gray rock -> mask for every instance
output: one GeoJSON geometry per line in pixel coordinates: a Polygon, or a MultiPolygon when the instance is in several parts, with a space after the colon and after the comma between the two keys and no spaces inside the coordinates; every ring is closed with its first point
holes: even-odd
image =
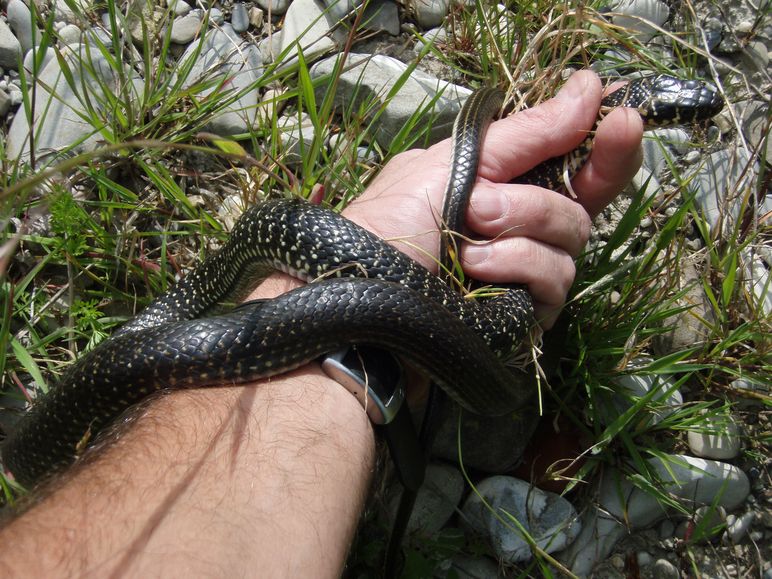
{"type": "Polygon", "coordinates": [[[711,303],[703,288],[700,273],[694,259],[687,258],[682,260],[680,274],[677,279],[677,286],[673,290],[685,292],[683,296],[666,307],[677,307],[686,309],[663,320],[663,326],[669,328],[668,332],[656,335],[653,343],[658,354],[664,355],[689,348],[705,342],[713,337],[713,325],[717,320],[711,303]]]}
{"type": "Polygon", "coordinates": [[[726,538],[730,541],[735,544],[739,543],[747,533],[755,518],[755,513],[752,511],[748,511],[739,517],[732,515],[728,515],[727,519],[726,538]]]}
{"type": "Polygon", "coordinates": [[[680,579],[680,573],[676,567],[666,559],[660,558],[653,564],[653,576],[659,579],[680,579]]]}
{"type": "Polygon", "coordinates": [[[631,196],[642,190],[644,197],[653,197],[662,189],[661,185],[655,175],[644,165],[642,165],[626,189],[631,196]]]}
{"type": "MultiPolygon", "coordinates": [[[[755,253],[749,249],[746,249],[741,252],[745,273],[745,282],[748,289],[755,298],[754,309],[758,310],[762,316],[768,316],[772,315],[772,283],[769,278],[769,263],[765,264],[760,255],[755,253]]],[[[770,212],[772,208],[766,208],[761,213],[770,212]]],[[[769,202],[769,196],[765,199],[769,202]]]]}
{"type": "Polygon", "coordinates": [[[224,16],[223,11],[216,7],[214,7],[209,9],[209,15],[210,23],[214,23],[216,25],[223,25],[224,21],[224,16]]]}
{"type": "Polygon", "coordinates": [[[661,27],[669,17],[669,9],[666,3],[659,0],[621,0],[612,4],[612,10],[617,13],[612,20],[615,25],[622,26],[633,32],[642,42],[646,42],[659,33],[651,24],[661,27]]]}
{"type": "Polygon", "coordinates": [[[248,207],[243,196],[239,194],[232,194],[223,199],[218,209],[218,217],[221,219],[224,226],[228,231],[232,230],[236,222],[243,214],[248,207]]]}
{"type": "Polygon", "coordinates": [[[145,36],[152,38],[161,32],[161,25],[166,22],[166,12],[163,8],[145,0],[129,0],[129,4],[126,21],[132,41],[138,46],[142,46],[144,41],[145,36]]]}
{"type": "Polygon", "coordinates": [[[524,451],[529,442],[538,422],[538,416],[530,409],[500,417],[483,417],[466,412],[461,412],[458,406],[448,404],[445,413],[441,420],[432,449],[432,455],[447,461],[459,462],[459,412],[461,424],[460,455],[466,468],[472,468],[490,473],[506,472],[516,466],[520,461],[524,451]]]}
{"type": "MultiPolygon", "coordinates": [[[[362,0],[324,0],[324,2],[332,19],[336,21],[347,19],[354,14],[352,12],[362,4],[362,0]]],[[[379,2],[374,2],[373,5],[381,4],[379,2]]]]}
{"type": "MultiPolygon", "coordinates": [[[[23,66],[27,74],[33,74],[33,57],[40,57],[39,51],[28,51],[25,56],[23,66]]],[[[53,58],[55,58],[55,51],[53,48],[49,47],[44,54],[43,54],[39,64],[38,71],[42,71],[53,58]]]]}
{"type": "Polygon", "coordinates": [[[445,41],[447,37],[447,31],[443,27],[439,27],[426,31],[422,38],[419,38],[416,42],[413,49],[414,53],[419,54],[423,51],[426,45],[430,43],[440,43],[445,41]]]}
{"type": "Polygon", "coordinates": [[[0,89],[0,117],[5,117],[11,109],[12,104],[10,95],[4,90],[0,89]]]}
{"type": "Polygon", "coordinates": [[[233,6],[231,17],[231,25],[236,33],[241,33],[246,31],[249,27],[249,16],[246,8],[243,2],[236,2],[233,6]]]}
{"type": "Polygon", "coordinates": [[[172,25],[170,38],[172,42],[179,44],[188,44],[196,37],[201,27],[201,16],[196,10],[183,16],[175,18],[172,25]]]}
{"type": "Polygon", "coordinates": [[[733,459],[739,454],[741,447],[740,429],[735,420],[730,416],[706,416],[704,427],[708,430],[689,430],[687,438],[690,450],[696,455],[704,458],[721,459],[733,459]]]}
{"type": "MultiPolygon", "coordinates": [[[[468,89],[445,82],[418,71],[414,71],[387,105],[376,124],[374,137],[381,146],[388,147],[394,138],[403,128],[406,122],[410,119],[423,107],[431,108],[436,116],[431,128],[429,142],[435,142],[450,135],[453,123],[463,100],[472,92],[468,89]]],[[[358,54],[351,53],[346,61],[351,67],[341,75],[335,99],[336,107],[356,107],[379,100],[388,94],[398,79],[406,74],[407,65],[393,58],[380,55],[358,54]]],[[[330,57],[319,62],[310,69],[313,80],[332,74],[338,57],[330,57]]],[[[326,86],[319,86],[317,98],[322,98],[326,86]]],[[[369,106],[367,110],[375,111],[379,107],[369,106]]]]}
{"type": "Polygon", "coordinates": [[[502,561],[512,563],[530,560],[532,556],[531,549],[516,525],[510,520],[514,518],[542,549],[548,552],[559,551],[571,543],[580,531],[576,511],[570,503],[558,495],[540,490],[521,480],[505,476],[494,476],[480,482],[464,504],[461,511],[463,525],[472,533],[480,536],[487,542],[502,561]]]}
{"type": "Polygon", "coordinates": [[[422,28],[427,29],[439,26],[447,15],[450,7],[450,0],[409,0],[408,5],[415,15],[416,21],[422,28]]]}
{"type": "Polygon", "coordinates": [[[70,0],[69,5],[67,0],[54,0],[54,12],[57,21],[61,21],[68,23],[81,24],[84,20],[84,15],[90,8],[90,4],[91,0],[70,0]]]}
{"type": "Polygon", "coordinates": [[[474,558],[461,555],[452,558],[450,571],[447,577],[456,577],[459,579],[494,579],[500,576],[498,564],[489,558],[482,556],[474,558]]]}
{"type": "Polygon", "coordinates": [[[705,505],[698,508],[695,512],[693,519],[693,532],[690,540],[694,542],[700,541],[705,542],[712,539],[720,534],[726,526],[727,512],[722,506],[715,507],[705,505]],[[695,536],[698,531],[699,535],[695,536]]]}
{"type": "Polygon", "coordinates": [[[183,0],[174,0],[168,4],[170,4],[176,16],[183,16],[189,13],[192,9],[190,4],[183,0]]]}
{"type": "Polygon", "coordinates": [[[14,32],[24,54],[39,42],[40,32],[36,25],[32,25],[32,19],[30,10],[26,4],[21,0],[9,0],[7,7],[7,16],[8,24],[14,32]]]}
{"type": "Polygon", "coordinates": [[[368,30],[379,32],[385,32],[393,36],[399,35],[400,31],[400,25],[397,4],[391,0],[384,0],[376,3],[370,2],[365,9],[362,20],[364,27],[368,30]]]}
{"type": "Polygon", "coordinates": [[[701,158],[700,152],[695,150],[689,152],[684,156],[683,160],[686,165],[693,165],[699,162],[701,158]]]}
{"type": "MultiPolygon", "coordinates": [[[[644,529],[666,515],[666,510],[654,497],[640,490],[618,473],[609,471],[599,487],[596,505],[582,516],[582,531],[578,538],[557,557],[576,574],[582,576],[587,575],[597,562],[608,557],[616,543],[630,532],[622,521],[627,521],[631,529],[644,529]]],[[[667,492],[687,505],[713,505],[729,510],[741,505],[750,492],[750,483],[746,475],[738,468],[725,463],[682,455],[671,455],[667,464],[663,464],[659,459],[648,459],[649,463],[659,476],[667,492]]]]}
{"type": "Polygon", "coordinates": [[[765,142],[766,159],[772,159],[772,139],[766,139],[767,131],[769,107],[768,104],[760,101],[745,101],[742,103],[738,103],[735,106],[739,116],[744,135],[752,148],[757,149],[765,142]]]}
{"type": "Polygon", "coordinates": [[[257,7],[252,7],[249,11],[249,21],[252,26],[257,30],[262,30],[264,23],[264,12],[257,7]]]}
{"type": "Polygon", "coordinates": [[[670,379],[661,375],[647,374],[628,374],[622,375],[615,379],[616,385],[612,387],[615,393],[612,399],[613,407],[609,415],[604,417],[607,424],[628,410],[642,398],[650,396],[649,401],[649,406],[654,408],[651,415],[651,423],[656,424],[660,422],[683,404],[683,397],[670,379]],[[652,391],[656,392],[649,396],[652,391]]]}
{"type": "Polygon", "coordinates": [[[282,148],[282,161],[291,167],[295,167],[301,164],[306,150],[311,146],[315,137],[315,128],[309,116],[304,112],[299,119],[295,116],[286,116],[279,119],[277,124],[282,148]]]}
{"type": "Polygon", "coordinates": [[[283,67],[294,64],[298,48],[302,48],[303,54],[307,61],[311,61],[316,57],[329,51],[336,49],[345,42],[345,31],[341,29],[332,30],[337,21],[326,9],[323,3],[319,0],[294,0],[287,10],[284,20],[284,25],[278,36],[278,54],[288,50],[283,67]]]}
{"type": "MultiPolygon", "coordinates": [[[[250,43],[245,43],[237,36],[235,41],[228,33],[231,26],[223,25],[222,29],[210,29],[205,36],[189,46],[181,58],[181,63],[195,56],[199,43],[203,44],[197,59],[183,85],[187,88],[204,80],[221,79],[228,79],[226,90],[232,91],[238,98],[212,119],[208,129],[220,135],[231,135],[245,132],[254,125],[257,113],[258,93],[251,89],[263,73],[262,61],[257,47],[250,43]]],[[[212,87],[202,92],[202,96],[208,95],[217,88],[212,87]]]]}
{"type": "Polygon", "coordinates": [[[261,7],[264,10],[269,12],[273,15],[282,15],[286,13],[290,4],[290,0],[256,0],[257,5],[261,7]]]}
{"type": "Polygon", "coordinates": [[[59,36],[61,41],[65,44],[76,44],[80,43],[82,33],[80,29],[77,25],[73,24],[68,24],[59,31],[59,36]]]}
{"type": "MultiPolygon", "coordinates": [[[[461,500],[465,487],[465,482],[463,476],[459,470],[453,466],[437,463],[430,463],[427,468],[425,481],[418,493],[414,507],[407,528],[408,534],[412,535],[431,536],[441,530],[455,512],[461,500]]],[[[400,493],[395,493],[390,502],[390,519],[392,523],[397,509],[400,493]]]]}
{"type": "Polygon", "coordinates": [[[16,106],[20,105],[23,101],[23,94],[20,88],[15,86],[16,85],[12,85],[9,89],[9,94],[11,101],[11,106],[16,106]]]}
{"type": "Polygon", "coordinates": [[[21,46],[19,42],[4,20],[0,19],[0,66],[5,69],[16,70],[19,65],[19,60],[22,54],[21,46]]]}
{"type": "Polygon", "coordinates": [[[636,555],[636,559],[639,567],[647,567],[652,563],[653,559],[649,553],[645,551],[639,551],[636,555]]]}
{"type": "Polygon", "coordinates": [[[675,524],[669,519],[665,519],[660,526],[659,533],[659,537],[662,539],[672,538],[675,533],[675,524]]]}
{"type": "MultiPolygon", "coordinates": [[[[103,137],[88,121],[89,114],[83,103],[90,102],[100,116],[108,116],[108,112],[99,110],[104,102],[103,91],[105,86],[116,93],[127,88],[118,86],[120,79],[115,76],[111,65],[95,50],[86,51],[80,44],[63,51],[64,61],[69,69],[73,79],[72,85],[67,82],[57,59],[52,59],[40,73],[34,103],[35,151],[39,166],[60,156],[96,149],[103,137]]],[[[25,114],[16,114],[8,133],[7,150],[9,158],[28,160],[30,128],[25,114]]],[[[139,80],[133,78],[135,91],[139,80]]]]}
{"type": "Polygon", "coordinates": [[[660,128],[647,132],[642,144],[644,153],[644,164],[649,171],[655,175],[658,175],[668,163],[673,161],[671,150],[683,155],[688,148],[689,136],[687,132],[680,128],[660,128]]]}
{"type": "Polygon", "coordinates": [[[713,232],[729,230],[734,226],[739,215],[745,191],[755,183],[757,173],[756,164],[745,149],[737,147],[731,150],[723,149],[715,152],[708,157],[704,163],[691,173],[693,180],[692,188],[696,189],[695,203],[701,214],[709,223],[713,232]],[[747,170],[750,163],[752,170],[747,170]]]}

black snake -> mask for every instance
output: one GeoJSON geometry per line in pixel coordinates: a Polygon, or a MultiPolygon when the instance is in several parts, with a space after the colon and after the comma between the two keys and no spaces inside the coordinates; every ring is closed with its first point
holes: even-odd
{"type": "MultiPolygon", "coordinates": [[[[160,389],[203,386],[249,381],[282,373],[350,343],[364,343],[390,349],[424,370],[449,395],[467,409],[480,414],[501,415],[523,405],[532,395],[501,361],[513,352],[532,323],[532,302],[526,290],[514,287],[493,300],[465,300],[435,275],[376,236],[335,213],[301,200],[269,200],[245,212],[234,228],[226,245],[114,334],[72,365],[45,397],[35,403],[3,447],[3,463],[23,485],[33,485],[75,460],[80,448],[128,408],[160,389]],[[274,299],[250,303],[223,315],[209,315],[214,305],[231,295],[245,273],[257,261],[294,274],[307,281],[323,278],[274,299]]],[[[605,99],[604,106],[633,106],[655,112],[654,120],[679,122],[712,116],[721,108],[721,99],[702,83],[660,76],[633,82],[605,99]]],[[[454,135],[453,171],[448,188],[451,207],[444,218],[457,231],[476,175],[480,139],[500,101],[499,91],[484,89],[474,95],[461,111],[454,135]]],[[[561,158],[536,168],[528,178],[537,184],[556,187],[567,161],[561,158]]],[[[586,144],[579,156],[586,157],[589,148],[586,144]]],[[[569,161],[573,173],[579,164],[569,161]]]]}

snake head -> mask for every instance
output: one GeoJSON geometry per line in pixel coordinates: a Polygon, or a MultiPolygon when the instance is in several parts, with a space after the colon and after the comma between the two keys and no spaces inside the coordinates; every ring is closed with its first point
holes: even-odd
{"type": "Polygon", "coordinates": [[[626,106],[634,108],[639,112],[647,128],[672,125],[686,124],[711,118],[723,108],[723,100],[716,90],[709,87],[705,82],[697,80],[684,80],[669,75],[661,74],[637,79],[608,95],[603,102],[604,107],[626,106]]]}
{"type": "Polygon", "coordinates": [[[705,82],[697,80],[683,80],[667,75],[659,75],[650,78],[650,88],[648,97],[652,102],[645,112],[638,110],[646,123],[651,126],[686,124],[711,118],[723,108],[724,103],[719,93],[708,86],[705,82]]]}

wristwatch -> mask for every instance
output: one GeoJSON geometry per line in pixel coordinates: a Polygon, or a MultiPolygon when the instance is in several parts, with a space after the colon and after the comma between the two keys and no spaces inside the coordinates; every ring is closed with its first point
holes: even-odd
{"type": "Polygon", "coordinates": [[[324,356],[320,360],[323,371],[355,396],[363,407],[376,430],[386,441],[399,478],[404,487],[416,492],[424,480],[426,462],[408,406],[405,402],[405,373],[399,360],[389,352],[371,346],[355,345],[324,356]]]}

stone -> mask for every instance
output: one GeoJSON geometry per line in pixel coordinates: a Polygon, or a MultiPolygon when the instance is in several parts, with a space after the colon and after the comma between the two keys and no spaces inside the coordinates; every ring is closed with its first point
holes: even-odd
{"type": "Polygon", "coordinates": [[[539,547],[550,553],[563,549],[572,542],[580,530],[576,511],[568,501],[556,494],[542,491],[521,480],[506,476],[496,476],[485,479],[477,484],[475,493],[470,494],[462,508],[462,522],[465,528],[488,543],[498,558],[506,563],[513,563],[530,560],[532,556],[531,548],[512,519],[516,520],[533,539],[539,547]]]}
{"type": "MultiPolygon", "coordinates": [[[[211,120],[207,130],[222,135],[231,135],[247,132],[256,122],[258,100],[259,96],[256,90],[251,89],[263,73],[262,60],[258,48],[250,43],[246,43],[237,36],[235,41],[229,34],[230,26],[224,25],[219,29],[209,29],[205,36],[189,46],[179,61],[183,64],[187,59],[198,57],[183,85],[189,87],[202,81],[226,77],[229,81],[221,88],[240,96],[211,120]],[[198,52],[199,43],[203,44],[198,52]]],[[[199,97],[207,96],[217,89],[214,85],[200,93],[199,97]]]]}
{"type": "Polygon", "coordinates": [[[213,22],[214,25],[220,26],[224,24],[224,16],[223,11],[216,7],[212,7],[209,11],[210,26],[213,22]]]}
{"type": "Polygon", "coordinates": [[[0,89],[0,117],[5,117],[11,109],[12,104],[10,95],[4,90],[0,89]]]}
{"type": "Polygon", "coordinates": [[[766,159],[772,159],[772,139],[767,139],[768,127],[767,128],[769,107],[767,103],[753,100],[735,104],[735,109],[740,117],[740,121],[744,135],[748,141],[750,147],[754,149],[760,148],[763,144],[765,152],[762,152],[766,159]]]}
{"type": "Polygon", "coordinates": [[[727,540],[735,544],[739,543],[744,538],[753,522],[755,518],[755,513],[752,511],[748,511],[739,517],[730,514],[727,518],[727,526],[725,535],[727,540]]]}
{"type": "Polygon", "coordinates": [[[196,11],[192,11],[184,16],[175,18],[172,25],[170,38],[172,42],[179,44],[188,44],[196,37],[201,27],[201,16],[196,11]]]}
{"type": "Polygon", "coordinates": [[[23,66],[27,74],[33,74],[34,62],[34,58],[39,58],[39,65],[37,69],[38,71],[42,71],[45,67],[55,56],[55,51],[53,48],[49,47],[43,55],[41,56],[38,51],[29,50],[25,56],[23,66]]]}
{"type": "Polygon", "coordinates": [[[658,355],[664,355],[694,347],[713,338],[713,326],[717,323],[713,306],[703,288],[701,274],[695,259],[687,256],[681,262],[681,269],[673,291],[682,291],[683,295],[672,303],[666,304],[668,308],[676,307],[685,309],[662,320],[662,325],[669,330],[655,336],[652,342],[658,355]]]}
{"type": "Polygon", "coordinates": [[[751,161],[749,153],[741,147],[730,149],[722,149],[713,153],[686,177],[692,179],[692,189],[696,190],[694,201],[703,218],[709,223],[713,234],[723,231],[730,231],[739,216],[743,199],[748,189],[755,187],[757,176],[757,164],[751,161]]]}
{"type": "Polygon", "coordinates": [[[621,0],[610,5],[614,13],[618,13],[613,16],[612,20],[615,25],[624,27],[629,30],[642,42],[646,42],[659,33],[653,25],[660,27],[665,23],[669,15],[669,9],[666,3],[659,0],[621,0]]]}
{"type": "Polygon", "coordinates": [[[691,451],[699,457],[726,460],[735,458],[739,454],[741,447],[740,427],[731,416],[712,416],[705,416],[704,422],[699,430],[688,430],[687,440],[691,451]]]}
{"type": "Polygon", "coordinates": [[[419,54],[424,50],[427,44],[436,44],[444,42],[447,38],[447,32],[443,27],[438,27],[426,31],[422,38],[417,39],[412,52],[419,54]]]}
{"type": "Polygon", "coordinates": [[[362,20],[363,26],[365,29],[377,32],[385,32],[393,36],[399,35],[400,31],[400,24],[397,4],[391,0],[383,0],[380,2],[369,2],[365,9],[362,20]]]}
{"type": "Polygon", "coordinates": [[[646,132],[642,144],[644,155],[644,165],[652,174],[657,175],[666,167],[668,162],[673,162],[672,151],[682,155],[688,150],[689,136],[687,132],[680,128],[660,128],[646,132]]]}
{"type": "MultiPolygon", "coordinates": [[[[458,469],[450,465],[439,463],[430,463],[427,467],[424,483],[419,490],[408,524],[407,531],[409,535],[431,536],[440,531],[454,514],[460,502],[465,489],[464,477],[458,469]]],[[[401,492],[392,495],[390,502],[390,520],[392,524],[395,517],[401,492]]],[[[397,490],[402,491],[401,485],[397,490]]]]}
{"type": "MultiPolygon", "coordinates": [[[[104,138],[88,121],[89,114],[82,103],[87,100],[98,108],[102,107],[105,100],[102,95],[106,87],[116,93],[120,90],[134,90],[136,96],[140,82],[136,76],[129,76],[133,84],[131,88],[117,86],[122,81],[114,73],[112,66],[95,50],[85,50],[82,45],[71,45],[61,52],[73,78],[72,84],[67,81],[60,68],[59,59],[52,59],[39,74],[34,106],[35,148],[38,169],[44,167],[45,163],[54,161],[61,155],[67,156],[95,149],[104,138]]],[[[17,114],[14,118],[8,134],[7,153],[9,159],[19,158],[25,161],[29,158],[29,145],[30,127],[25,114],[17,114]]],[[[110,114],[102,110],[103,115],[110,114]]]]}
{"type": "MultiPolygon", "coordinates": [[[[332,19],[336,21],[347,19],[354,14],[354,10],[362,4],[362,0],[324,0],[324,2],[332,19]]],[[[380,2],[370,2],[374,5],[380,4],[380,2]]]]}
{"type": "Polygon", "coordinates": [[[190,4],[183,0],[174,0],[170,4],[175,15],[178,16],[183,16],[189,13],[192,8],[190,4]]]}
{"type": "Polygon", "coordinates": [[[54,11],[56,20],[68,23],[81,24],[84,20],[84,16],[90,8],[90,4],[91,0],[54,0],[54,11]]]}
{"type": "Polygon", "coordinates": [[[60,30],[59,35],[61,41],[65,44],[76,44],[80,43],[82,33],[80,29],[77,25],[73,24],[67,24],[60,30]]]}
{"type": "Polygon", "coordinates": [[[249,11],[249,21],[251,26],[258,31],[262,30],[264,23],[264,12],[258,8],[253,6],[249,11]]]}
{"type": "Polygon", "coordinates": [[[538,422],[537,414],[528,409],[499,417],[484,417],[461,411],[456,404],[447,404],[442,417],[438,418],[439,426],[432,448],[432,456],[456,463],[462,459],[465,468],[471,468],[490,473],[508,472],[519,463],[526,447],[529,442],[538,422]],[[459,419],[460,421],[460,450],[459,447],[459,419]]]}
{"type": "MultiPolygon", "coordinates": [[[[428,140],[431,144],[451,135],[453,124],[462,102],[472,92],[468,89],[451,84],[415,70],[392,97],[374,125],[374,139],[383,147],[388,148],[394,138],[403,128],[406,122],[415,116],[417,111],[424,107],[429,108],[435,115],[428,140]]],[[[382,97],[388,94],[396,82],[407,73],[407,65],[390,56],[351,53],[346,61],[350,67],[341,74],[334,104],[339,107],[364,107],[366,103],[379,102],[382,97]]],[[[316,80],[333,73],[338,56],[325,58],[311,67],[311,77],[316,80]]],[[[324,96],[325,86],[317,88],[319,100],[324,96]]],[[[365,107],[371,111],[378,111],[378,106],[373,105],[365,107]]]]}
{"type": "Polygon", "coordinates": [[[482,556],[473,558],[468,556],[458,555],[452,558],[450,572],[446,577],[454,577],[458,579],[473,579],[496,578],[500,576],[498,564],[489,558],[482,556]]]}
{"type": "Polygon", "coordinates": [[[721,506],[715,507],[705,505],[698,508],[695,512],[693,519],[690,525],[693,530],[691,533],[690,541],[695,542],[700,541],[704,542],[718,536],[725,529],[727,515],[726,510],[721,506]]]}
{"type": "Polygon", "coordinates": [[[19,65],[19,61],[22,55],[21,45],[4,20],[0,19],[0,66],[5,69],[16,70],[19,65]]]}
{"type": "Polygon", "coordinates": [[[612,408],[609,415],[604,417],[606,424],[611,423],[614,419],[628,410],[642,398],[649,397],[649,406],[653,409],[651,413],[651,424],[657,424],[670,415],[683,404],[683,397],[670,378],[664,376],[652,374],[625,374],[614,379],[616,385],[611,388],[616,392],[612,398],[612,408]],[[651,395],[652,390],[656,393],[651,395]]]}
{"type": "Polygon", "coordinates": [[[241,33],[246,31],[250,25],[248,12],[243,2],[236,2],[233,6],[231,17],[231,25],[236,33],[241,33]]]}
{"type": "Polygon", "coordinates": [[[450,0],[410,0],[407,5],[415,15],[415,19],[421,28],[428,29],[439,26],[447,15],[450,7],[450,0]]]}
{"type": "Polygon", "coordinates": [[[33,26],[31,12],[27,5],[21,0],[9,0],[7,7],[7,16],[8,24],[14,32],[19,42],[22,52],[26,52],[39,43],[40,32],[35,24],[33,26]]]}
{"type": "Polygon", "coordinates": [[[320,0],[294,0],[290,5],[284,18],[284,25],[278,35],[278,53],[288,51],[281,68],[285,68],[296,62],[295,56],[300,48],[306,60],[310,61],[322,54],[342,46],[345,41],[345,31],[339,27],[335,28],[336,21],[320,0]]]}
{"type": "MultiPolygon", "coordinates": [[[[754,310],[761,316],[768,316],[772,315],[772,284],[769,278],[769,263],[765,263],[761,256],[749,248],[741,251],[745,275],[745,284],[749,291],[755,297],[754,310]]],[[[772,208],[768,208],[762,213],[772,211],[772,208]]],[[[771,201],[768,195],[764,201],[771,201]]],[[[767,206],[772,204],[768,202],[767,206]]]]}
{"type": "MultiPolygon", "coordinates": [[[[637,488],[620,473],[607,470],[599,488],[595,506],[587,510],[582,519],[582,532],[570,546],[558,555],[558,559],[579,576],[587,575],[597,562],[605,559],[612,551],[616,543],[629,533],[629,529],[643,529],[667,515],[666,509],[652,496],[637,488]],[[622,521],[628,522],[629,528],[622,521]]],[[[745,473],[738,468],[725,463],[683,455],[668,455],[666,464],[659,458],[647,459],[650,465],[660,478],[665,491],[688,507],[692,505],[711,505],[729,510],[737,508],[750,493],[750,483],[745,473]]]]}
{"type": "Polygon", "coordinates": [[[289,166],[294,167],[299,166],[302,162],[305,153],[312,145],[315,135],[315,128],[313,123],[310,118],[306,113],[302,113],[300,119],[295,116],[287,116],[281,117],[277,122],[282,153],[281,160],[289,166]]]}
{"type": "Polygon", "coordinates": [[[290,0],[256,0],[257,5],[272,15],[282,15],[286,13],[290,4],[290,0]]]}
{"type": "Polygon", "coordinates": [[[654,563],[652,571],[653,571],[653,576],[659,579],[680,579],[680,573],[676,567],[666,559],[660,558],[654,563]]]}

